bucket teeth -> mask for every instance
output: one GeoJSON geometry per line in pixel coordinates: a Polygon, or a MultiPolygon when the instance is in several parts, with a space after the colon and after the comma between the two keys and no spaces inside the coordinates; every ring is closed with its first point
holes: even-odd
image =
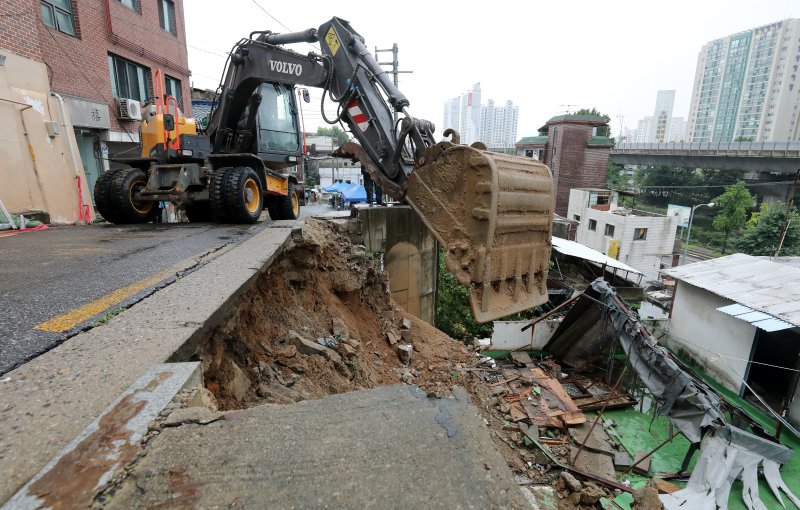
{"type": "Polygon", "coordinates": [[[485,151],[470,147],[458,145],[445,150],[433,161],[428,161],[409,175],[406,198],[446,250],[445,263],[461,284],[470,286],[471,307],[476,321],[486,322],[538,306],[548,300],[546,284],[551,245],[552,207],[552,178],[548,167],[535,160],[485,151]]]}

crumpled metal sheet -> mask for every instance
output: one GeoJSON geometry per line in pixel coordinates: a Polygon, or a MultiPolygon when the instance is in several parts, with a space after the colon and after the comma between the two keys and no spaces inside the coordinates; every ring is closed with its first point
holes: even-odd
{"type": "Polygon", "coordinates": [[[763,465],[765,478],[773,493],[784,508],[781,491],[792,501],[800,507],[800,501],[787,486],[780,476],[779,463],[755,452],[742,445],[730,441],[737,438],[748,444],[747,439],[740,436],[741,430],[731,431],[732,427],[726,427],[706,436],[702,443],[701,453],[686,488],[670,494],[659,495],[666,510],[706,509],[710,510],[727,509],[732,484],[739,477],[743,482],[742,498],[749,510],[768,510],[760,496],[758,486],[758,466],[763,465]]]}
{"type": "Polygon", "coordinates": [[[668,416],[674,425],[693,443],[700,443],[704,428],[714,424],[721,426],[724,422],[719,397],[710,387],[694,380],[679,367],[671,357],[668,350],[659,344],[641,324],[633,319],[610,285],[602,279],[596,279],[577,301],[544,349],[572,366],[580,367],[599,359],[607,353],[614,341],[618,342],[626,354],[632,367],[658,403],[657,414],[668,416]],[[586,324],[587,320],[592,324],[599,325],[602,332],[598,336],[598,327],[587,329],[578,326],[586,324]]]}
{"type": "Polygon", "coordinates": [[[597,279],[579,298],[549,342],[543,349],[550,352],[572,366],[580,367],[602,358],[618,342],[636,373],[658,403],[657,414],[664,415],[693,443],[701,443],[701,453],[687,487],[670,495],[660,496],[667,510],[704,509],[726,509],[732,484],[738,478],[742,479],[744,487],[742,496],[749,510],[766,510],[758,492],[758,466],[763,464],[765,477],[777,499],[782,502],[781,490],[796,504],[800,503],[780,477],[779,467],[793,458],[794,452],[786,446],[727,424],[720,406],[721,398],[710,386],[692,377],[679,367],[667,349],[659,345],[646,328],[634,319],[613,288],[602,279],[597,279]]]}

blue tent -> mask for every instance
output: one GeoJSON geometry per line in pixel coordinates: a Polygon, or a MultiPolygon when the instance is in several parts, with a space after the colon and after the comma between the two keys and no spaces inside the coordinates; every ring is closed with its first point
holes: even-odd
{"type": "Polygon", "coordinates": [[[359,184],[350,184],[345,188],[341,190],[343,196],[345,201],[352,203],[359,203],[367,201],[366,192],[365,188],[359,184]]]}
{"type": "Polygon", "coordinates": [[[321,189],[326,192],[340,192],[344,189],[352,185],[344,182],[337,182],[330,186],[327,186],[321,189]]]}

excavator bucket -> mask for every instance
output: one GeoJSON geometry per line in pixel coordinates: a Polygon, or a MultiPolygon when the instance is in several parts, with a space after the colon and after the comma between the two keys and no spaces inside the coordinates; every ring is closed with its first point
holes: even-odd
{"type": "Polygon", "coordinates": [[[533,159],[490,152],[463,145],[439,144],[443,148],[429,153],[408,177],[406,199],[446,250],[445,263],[461,284],[469,286],[470,301],[474,317],[479,322],[487,322],[543,304],[548,300],[546,281],[551,248],[552,203],[552,176],[547,166],[533,159]]]}

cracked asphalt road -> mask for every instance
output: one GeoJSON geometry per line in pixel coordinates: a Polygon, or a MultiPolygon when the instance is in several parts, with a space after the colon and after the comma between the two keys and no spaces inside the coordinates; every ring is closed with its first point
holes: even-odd
{"type": "MultiPolygon", "coordinates": [[[[136,302],[174,279],[175,269],[191,268],[199,255],[208,254],[205,261],[227,246],[238,244],[271,225],[265,214],[260,222],[253,225],[223,225],[200,223],[125,225],[101,224],[96,225],[55,227],[40,231],[26,232],[0,238],[0,374],[5,373],[55,346],[116,310],[136,302]]],[[[328,210],[328,206],[303,207],[301,217],[328,210]]]]}

